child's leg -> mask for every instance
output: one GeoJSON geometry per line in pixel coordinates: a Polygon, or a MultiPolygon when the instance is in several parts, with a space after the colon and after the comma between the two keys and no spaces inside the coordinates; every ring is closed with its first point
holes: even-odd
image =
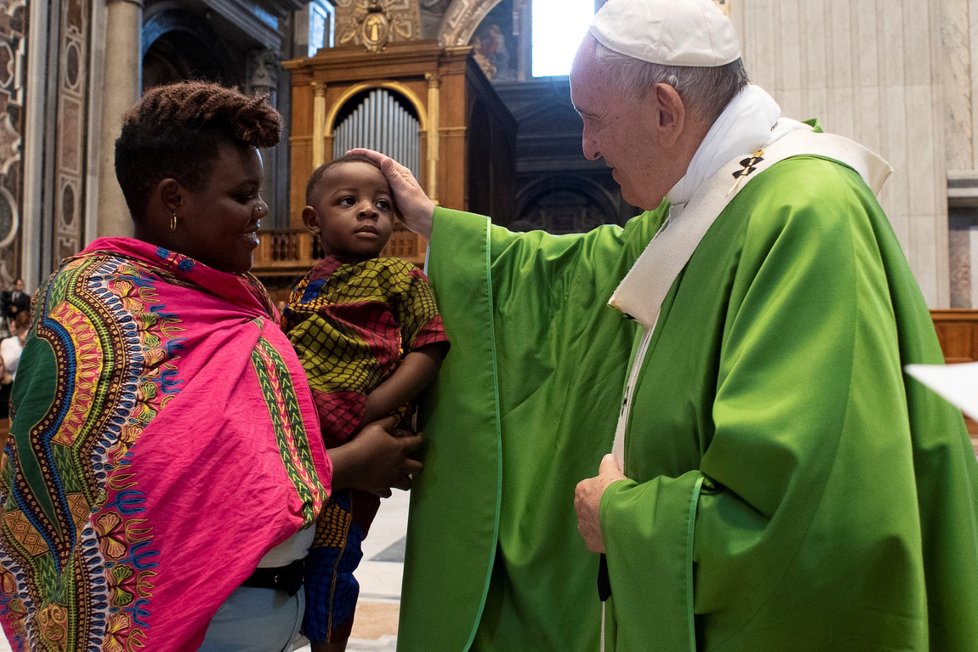
{"type": "Polygon", "coordinates": [[[317,524],[316,538],[306,561],[306,609],[303,624],[303,633],[310,641],[313,652],[331,652],[344,650],[352,628],[359,588],[354,572],[362,557],[362,542],[379,506],[379,498],[371,494],[355,491],[345,490],[335,492],[326,505],[317,524]]]}
{"type": "Polygon", "coordinates": [[[312,652],[345,652],[348,640],[347,638],[342,639],[342,640],[325,643],[317,643],[315,642],[311,643],[311,648],[312,652]]]}

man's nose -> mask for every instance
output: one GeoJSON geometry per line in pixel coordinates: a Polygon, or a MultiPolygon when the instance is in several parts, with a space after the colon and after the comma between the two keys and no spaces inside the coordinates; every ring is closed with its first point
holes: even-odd
{"type": "Polygon", "coordinates": [[[601,156],[600,151],[597,145],[592,138],[589,137],[586,131],[582,133],[582,150],[584,157],[588,160],[598,160],[601,156]]]}

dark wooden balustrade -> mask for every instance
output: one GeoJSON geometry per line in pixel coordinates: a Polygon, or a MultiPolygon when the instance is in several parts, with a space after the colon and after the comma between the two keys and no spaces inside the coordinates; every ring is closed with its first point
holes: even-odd
{"type": "MultiPolygon", "coordinates": [[[[259,245],[255,253],[252,271],[261,278],[281,276],[296,277],[308,271],[323,255],[317,240],[305,229],[264,230],[259,232],[259,245]]],[[[423,264],[425,252],[426,242],[418,236],[408,231],[398,224],[395,228],[391,238],[382,255],[403,258],[419,266],[423,264]]]]}
{"type": "MultiPolygon", "coordinates": [[[[978,361],[978,310],[964,309],[931,310],[932,317],[945,360],[948,364],[972,362],[978,361]]],[[[966,421],[977,455],[978,453],[978,423],[966,417],[966,421]]]]}

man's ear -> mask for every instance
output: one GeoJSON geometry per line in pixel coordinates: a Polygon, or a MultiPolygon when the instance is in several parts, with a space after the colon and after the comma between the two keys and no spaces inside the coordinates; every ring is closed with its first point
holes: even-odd
{"type": "Polygon", "coordinates": [[[318,235],[320,231],[319,217],[316,209],[308,205],[302,208],[301,217],[303,222],[308,231],[314,235],[318,235]]]}
{"type": "Polygon", "coordinates": [[[682,134],[686,124],[687,110],[682,99],[674,87],[665,83],[657,83],[653,90],[654,96],[658,109],[656,129],[660,136],[660,144],[664,147],[672,146],[682,134]]]}
{"type": "Polygon", "coordinates": [[[176,180],[172,178],[165,178],[158,183],[157,191],[163,204],[168,212],[175,213],[184,206],[184,190],[182,185],[176,180]]]}

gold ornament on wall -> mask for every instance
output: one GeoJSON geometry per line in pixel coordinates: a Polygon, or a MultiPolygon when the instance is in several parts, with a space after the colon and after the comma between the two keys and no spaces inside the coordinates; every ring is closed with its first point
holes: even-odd
{"type": "Polygon", "coordinates": [[[357,44],[362,45],[370,52],[381,52],[390,42],[414,40],[420,37],[420,16],[418,6],[409,0],[338,0],[336,4],[337,44],[341,46],[357,44]]]}

